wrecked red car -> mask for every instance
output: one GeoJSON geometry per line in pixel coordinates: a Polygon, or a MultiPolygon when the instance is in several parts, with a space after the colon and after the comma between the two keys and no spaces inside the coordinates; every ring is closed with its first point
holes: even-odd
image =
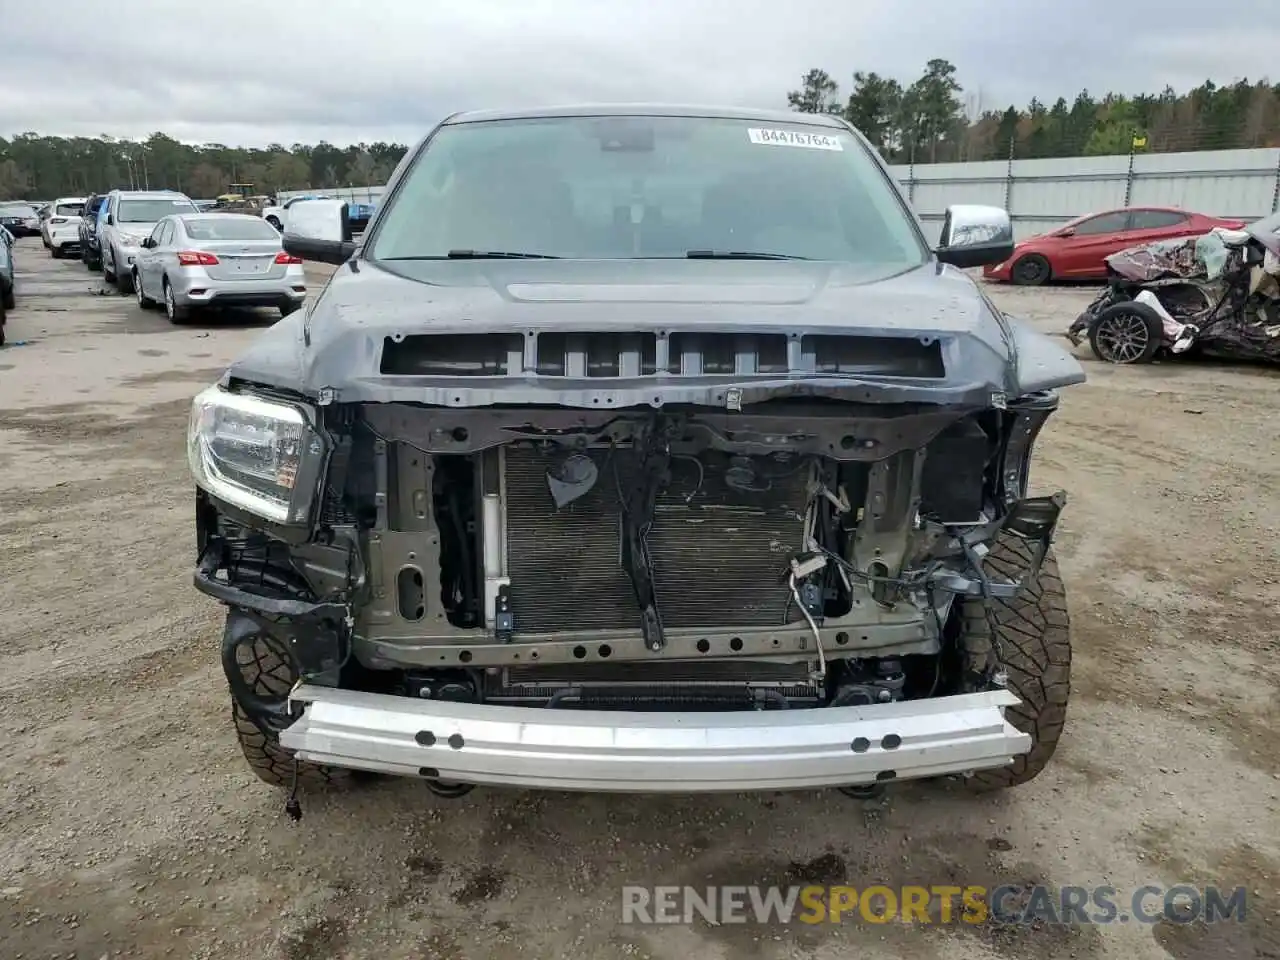
{"type": "Polygon", "coordinates": [[[1146,363],[1164,355],[1210,355],[1228,359],[1280,362],[1280,214],[1274,214],[1239,230],[1215,229],[1200,236],[1133,247],[1108,257],[1109,284],[1068,329],[1067,338],[1077,345],[1087,339],[1096,358],[1113,363],[1146,363]]]}

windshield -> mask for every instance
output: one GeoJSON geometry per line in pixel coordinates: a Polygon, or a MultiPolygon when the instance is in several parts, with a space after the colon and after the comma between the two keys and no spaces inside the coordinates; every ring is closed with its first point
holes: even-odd
{"type": "Polygon", "coordinates": [[[176,213],[197,212],[197,209],[191,201],[183,198],[155,198],[151,199],[124,199],[120,201],[116,220],[120,223],[154,223],[165,217],[176,213]]]}
{"type": "Polygon", "coordinates": [[[460,124],[439,129],[386,210],[370,252],[374,259],[434,259],[470,253],[499,253],[584,259],[674,258],[739,253],[867,264],[878,273],[895,272],[924,263],[930,255],[911,217],[887,177],[863,145],[846,131],[794,122],[767,123],[729,119],[649,117],[592,117],[539,119],[460,124]]]}
{"type": "Polygon", "coordinates": [[[84,203],[64,203],[56,205],[53,215],[67,217],[77,217],[82,215],[84,208],[84,203]]]}
{"type": "Polygon", "coordinates": [[[266,222],[254,217],[191,218],[183,218],[182,222],[186,233],[193,240],[211,241],[222,240],[269,240],[280,241],[280,234],[266,222]]]}

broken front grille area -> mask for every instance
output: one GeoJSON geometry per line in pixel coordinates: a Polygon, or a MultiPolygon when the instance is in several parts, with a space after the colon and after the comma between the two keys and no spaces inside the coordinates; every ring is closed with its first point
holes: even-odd
{"type": "Polygon", "coordinates": [[[893,337],[834,334],[749,333],[713,331],[633,332],[602,331],[574,333],[552,332],[531,333],[419,334],[384,339],[380,370],[385,375],[445,377],[507,377],[531,375],[570,378],[632,378],[658,376],[822,376],[859,375],[934,379],[946,376],[942,342],[935,338],[893,337]]]}

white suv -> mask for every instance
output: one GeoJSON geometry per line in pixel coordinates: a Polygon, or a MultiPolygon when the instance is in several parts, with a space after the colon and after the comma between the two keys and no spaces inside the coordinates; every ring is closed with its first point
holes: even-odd
{"type": "Polygon", "coordinates": [[[195,203],[186,195],[173,191],[127,191],[115,190],[110,193],[105,204],[107,214],[100,230],[100,245],[104,278],[109,282],[114,282],[119,292],[127,294],[133,292],[133,269],[142,241],[152,233],[158,221],[169,215],[200,212],[195,203]]]}
{"type": "Polygon", "coordinates": [[[63,197],[54,201],[48,208],[48,216],[41,219],[41,231],[45,246],[49,248],[52,257],[56,259],[78,250],[80,241],[79,226],[84,211],[85,197],[63,197]]]}

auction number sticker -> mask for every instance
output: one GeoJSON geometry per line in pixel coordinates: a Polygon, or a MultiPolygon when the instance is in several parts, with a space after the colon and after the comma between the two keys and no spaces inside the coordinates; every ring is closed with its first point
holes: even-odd
{"type": "Polygon", "coordinates": [[[828,135],[774,129],[748,128],[750,142],[757,144],[790,146],[803,148],[842,151],[844,147],[838,138],[828,135]]]}

